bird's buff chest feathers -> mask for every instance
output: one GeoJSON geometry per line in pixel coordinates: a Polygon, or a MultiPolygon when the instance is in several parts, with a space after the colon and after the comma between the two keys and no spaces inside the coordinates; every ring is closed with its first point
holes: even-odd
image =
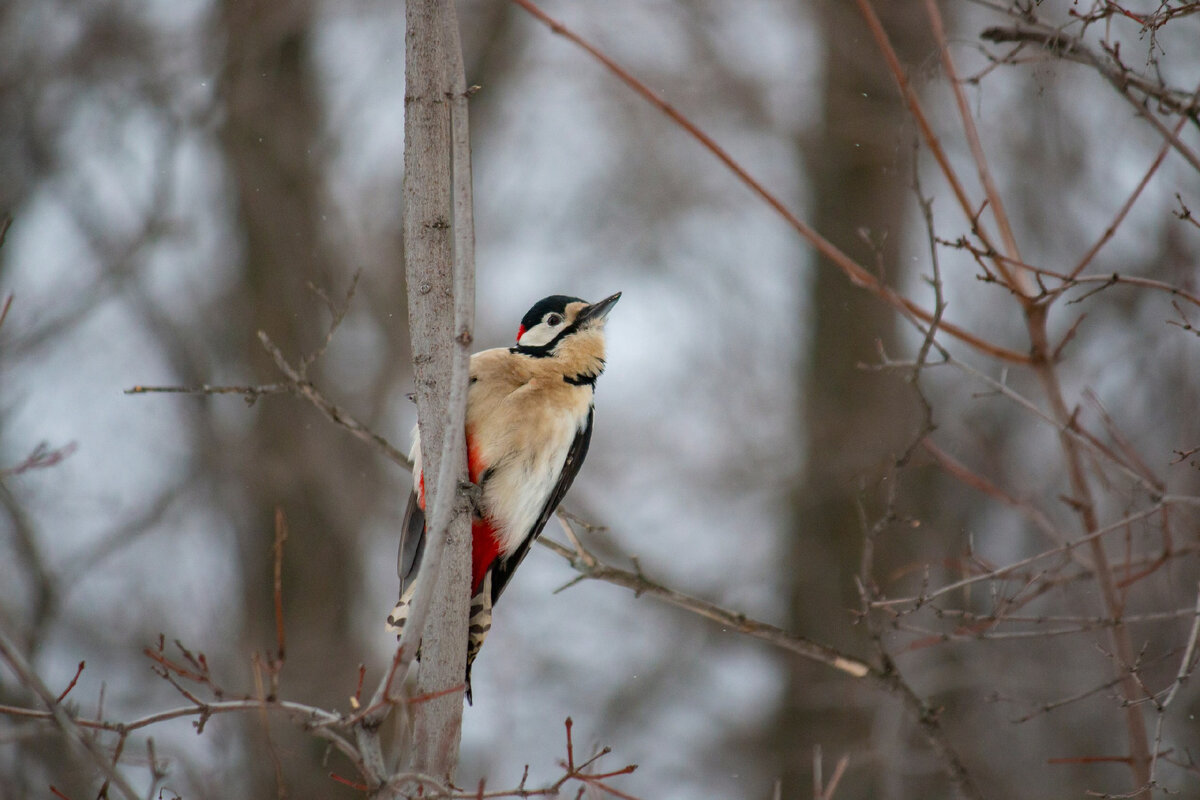
{"type": "Polygon", "coordinates": [[[516,548],[538,517],[559,476],[572,443],[587,421],[592,399],[592,386],[578,386],[567,383],[560,372],[556,375],[531,376],[524,382],[478,381],[472,385],[468,403],[467,436],[471,448],[472,479],[482,485],[481,512],[495,524],[500,552],[505,555],[516,548]],[[504,383],[506,391],[497,391],[498,383],[504,383]]]}

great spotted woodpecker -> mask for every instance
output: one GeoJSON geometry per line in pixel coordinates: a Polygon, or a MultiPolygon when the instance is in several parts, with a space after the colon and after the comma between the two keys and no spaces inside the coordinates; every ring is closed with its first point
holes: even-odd
{"type": "MultiPolygon", "coordinates": [[[[605,366],[605,318],[621,296],[619,292],[593,305],[573,296],[553,295],[537,302],[521,320],[515,346],[485,350],[471,356],[466,427],[469,480],[480,488],[476,514],[472,522],[472,584],[465,684],[467,700],[471,700],[470,669],[491,627],[492,607],[573,482],[586,455],[592,431],[594,385],[605,366]]],[[[387,619],[390,628],[401,634],[408,616],[425,544],[425,500],[419,436],[415,431],[412,452],[415,480],[403,523],[398,568],[401,584],[400,600],[387,619]]]]}

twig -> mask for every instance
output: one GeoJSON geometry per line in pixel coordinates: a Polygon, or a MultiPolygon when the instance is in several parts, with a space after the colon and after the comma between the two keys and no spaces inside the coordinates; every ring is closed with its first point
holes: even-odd
{"type": "Polygon", "coordinates": [[[997,270],[1001,275],[1005,284],[1015,288],[1015,284],[1003,260],[994,256],[1000,251],[992,244],[991,239],[964,187],[931,125],[915,92],[912,87],[883,26],[870,3],[865,0],[857,0],[859,9],[896,82],[900,93],[927,146],[934,157],[958,202],[960,208],[972,226],[972,231],[983,244],[986,251],[993,258],[997,270]]]}
{"type": "Polygon", "coordinates": [[[0,630],[0,654],[15,674],[22,685],[34,692],[48,708],[43,718],[51,719],[67,737],[78,743],[87,753],[92,761],[113,785],[117,787],[128,800],[140,800],[140,795],[118,771],[96,744],[82,732],[81,725],[68,714],[4,631],[0,630]]]}
{"type": "Polygon", "coordinates": [[[394,447],[383,437],[375,433],[325,397],[307,378],[307,370],[325,351],[338,327],[344,318],[356,289],[360,273],[356,273],[341,306],[335,306],[324,291],[311,287],[330,307],[333,318],[322,345],[314,352],[302,357],[298,365],[293,367],[264,331],[258,331],[258,338],[278,368],[287,378],[287,382],[258,385],[147,386],[138,385],[126,390],[125,394],[168,393],[201,395],[224,394],[240,394],[252,405],[261,396],[291,393],[306,399],[328,419],[347,430],[357,438],[372,446],[393,462],[410,471],[413,465],[405,454],[394,447]]]}
{"type": "Polygon", "coordinates": [[[1197,643],[1200,638],[1200,586],[1198,586],[1197,597],[1192,622],[1184,650],[1176,676],[1168,692],[1162,701],[1155,703],[1158,714],[1156,722],[1154,743],[1152,750],[1153,754],[1149,768],[1150,782],[1153,785],[1165,724],[1165,711],[1174,700],[1179,689],[1191,676],[1195,668],[1197,643]]]}
{"type": "MultiPolygon", "coordinates": [[[[1001,196],[988,167],[985,153],[959,77],[947,44],[941,15],[934,0],[925,0],[925,6],[931,29],[940,50],[943,66],[954,94],[965,136],[970,147],[977,171],[1009,257],[1020,260],[1021,255],[1001,196]]],[[[1026,273],[1017,272],[1010,280],[1010,288],[1019,294],[1024,303],[1033,293],[1026,273]]],[[[864,0],[860,0],[860,5],[870,5],[864,0]]]]}
{"type": "Polygon", "coordinates": [[[293,391],[292,385],[284,383],[277,383],[256,386],[244,385],[216,385],[202,384],[195,386],[150,386],[136,385],[123,391],[126,395],[156,393],[165,393],[194,395],[237,394],[244,396],[247,403],[252,405],[258,397],[275,394],[287,393],[293,391]]]}
{"type": "Polygon", "coordinates": [[[810,660],[827,665],[856,678],[861,678],[871,673],[871,667],[860,660],[829,647],[771,625],[751,619],[742,614],[729,611],[709,602],[687,595],[651,581],[640,574],[607,565],[585,550],[580,552],[544,536],[537,541],[566,560],[586,578],[610,583],[633,590],[638,595],[649,595],[738,631],[774,644],[810,660]]]}
{"type": "Polygon", "coordinates": [[[929,592],[914,597],[894,598],[872,601],[872,607],[890,607],[900,605],[922,606],[937,598],[976,583],[1003,578],[1043,559],[1068,554],[1074,549],[1083,545],[1088,545],[1105,535],[1122,529],[1128,524],[1150,516],[1158,512],[1162,506],[1160,502],[1151,507],[1127,516],[1109,525],[1100,528],[1063,545],[1011,563],[983,574],[973,576],[956,581],[929,592]]]}
{"type": "Polygon", "coordinates": [[[51,449],[46,442],[41,442],[34,449],[23,461],[12,467],[0,468],[0,479],[12,477],[33,470],[50,468],[56,466],[75,453],[78,448],[77,442],[71,442],[64,446],[56,449],[51,449]]]}
{"type": "Polygon", "coordinates": [[[929,438],[925,438],[921,444],[937,465],[947,473],[965,485],[1017,510],[1038,528],[1046,536],[1053,541],[1061,543],[1065,538],[1044,513],[1029,502],[1019,499],[1006,491],[984,476],[972,470],[942,449],[929,438]]]}
{"type": "Polygon", "coordinates": [[[361,440],[378,448],[391,460],[411,471],[412,463],[405,455],[395,448],[382,437],[376,434],[327,399],[293,367],[287,361],[277,346],[273,343],[265,332],[259,330],[258,337],[263,346],[272,357],[277,367],[290,379],[289,390],[308,400],[330,420],[344,428],[361,440]]]}
{"type": "MultiPolygon", "coordinates": [[[[1113,236],[1124,220],[1128,213],[1160,166],[1171,147],[1171,142],[1167,139],[1160,148],[1155,158],[1133,191],[1120,208],[1115,217],[1098,239],[1068,274],[1069,279],[1075,279],[1092,261],[1098,253],[1113,236]]],[[[1177,138],[1188,119],[1185,114],[1178,121],[1173,131],[1177,138]]]]}
{"type": "Polygon", "coordinates": [[[355,272],[341,304],[334,303],[326,292],[312,283],[308,283],[308,288],[324,301],[332,316],[331,322],[321,345],[313,352],[301,359],[298,370],[301,375],[307,375],[308,368],[315,362],[323,356],[331,342],[336,331],[342,322],[349,309],[362,274],[361,268],[355,272]]]}
{"type": "Polygon", "coordinates": [[[274,573],[273,588],[274,610],[277,644],[276,654],[274,660],[269,660],[271,688],[269,696],[273,699],[277,695],[279,674],[286,657],[286,642],[283,609],[282,568],[284,545],[288,535],[286,518],[282,506],[277,506],[275,512],[275,528],[273,550],[274,573]]]}
{"type": "Polygon", "coordinates": [[[1110,57],[1106,59],[1095,54],[1079,39],[1038,22],[1023,21],[1008,28],[1002,27],[989,28],[980,34],[981,38],[998,43],[1025,41],[1038,43],[1058,57],[1086,64],[1097,70],[1123,98],[1131,104],[1137,114],[1147,120],[1193,168],[1200,172],[1200,157],[1153,113],[1133,94],[1134,90],[1155,98],[1168,110],[1190,117],[1196,114],[1196,95],[1179,92],[1133,73],[1110,57]]]}
{"type": "MultiPolygon", "coordinates": [[[[549,16],[530,0],[510,0],[551,28],[552,32],[561,35],[586,51],[635,92],[660,110],[716,157],[744,184],[773,209],[816,250],[841,270],[854,286],[868,290],[896,309],[912,314],[929,323],[933,318],[932,314],[893,290],[789,210],[780,200],[753,177],[714,140],[659,95],[596,47],[563,24],[549,16]]],[[[982,352],[1009,363],[1029,364],[1029,357],[1023,353],[998,346],[954,324],[942,321],[941,328],[955,338],[982,352]]]]}
{"type": "Polygon", "coordinates": [[[78,664],[76,672],[68,685],[63,691],[62,693],[55,698],[55,704],[61,704],[62,702],[76,685],[85,667],[86,662],[82,660],[78,664]]]}

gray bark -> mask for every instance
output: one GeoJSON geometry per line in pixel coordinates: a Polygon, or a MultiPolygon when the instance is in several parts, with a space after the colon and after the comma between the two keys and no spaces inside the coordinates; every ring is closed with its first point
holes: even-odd
{"type": "MultiPolygon", "coordinates": [[[[419,695],[443,691],[464,682],[470,577],[470,519],[462,502],[455,502],[458,485],[467,480],[464,431],[469,352],[473,323],[474,277],[469,154],[466,138],[466,95],[454,4],[430,0],[410,0],[407,6],[404,231],[409,312],[429,525],[423,577],[410,621],[410,631],[421,631],[421,664],[416,688],[419,695]]],[[[412,749],[406,758],[409,770],[441,778],[453,774],[460,740],[463,693],[455,692],[414,705],[412,749]]]]}

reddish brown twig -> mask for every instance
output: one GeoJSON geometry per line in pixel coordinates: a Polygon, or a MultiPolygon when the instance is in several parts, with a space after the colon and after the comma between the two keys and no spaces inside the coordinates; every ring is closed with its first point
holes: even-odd
{"type": "Polygon", "coordinates": [[[370,787],[365,784],[355,782],[343,777],[336,773],[330,772],[328,774],[330,778],[339,783],[361,792],[367,793],[370,787]]]}
{"type": "Polygon", "coordinates": [[[15,476],[31,470],[49,468],[57,465],[75,452],[78,446],[76,442],[71,442],[61,448],[51,449],[47,443],[41,442],[34,449],[21,463],[9,468],[0,468],[0,479],[15,476]]]}
{"type": "MultiPolygon", "coordinates": [[[[1126,217],[1128,213],[1152,178],[1171,149],[1171,141],[1165,140],[1152,163],[1133,191],[1120,208],[1113,220],[1098,239],[1068,274],[1068,278],[1075,278],[1089,265],[1101,249],[1111,239],[1126,217]]],[[[1182,114],[1173,131],[1177,137],[1190,117],[1182,114]]]]}
{"type": "Polygon", "coordinates": [[[639,800],[604,783],[603,779],[629,774],[636,770],[636,765],[629,765],[621,769],[601,774],[587,773],[583,771],[600,758],[610,752],[609,748],[605,748],[581,764],[576,766],[574,758],[574,750],[572,734],[573,720],[568,716],[565,721],[567,760],[562,765],[567,773],[552,787],[556,790],[569,781],[574,780],[601,790],[612,796],[626,800],[639,800]]]}
{"type": "MultiPolygon", "coordinates": [[[[530,0],[510,0],[546,25],[555,33],[564,37],[586,51],[635,92],[660,110],[716,157],[744,184],[775,211],[815,249],[841,270],[854,286],[870,291],[892,307],[928,323],[934,320],[934,315],[889,287],[788,209],[777,196],[770,192],[713,139],[682,113],[599,49],[563,24],[549,16],[530,0]]],[[[955,338],[982,352],[1009,363],[1030,363],[1029,355],[999,346],[948,322],[940,321],[939,327],[955,338]]]]}
{"type": "MultiPolygon", "coordinates": [[[[1009,257],[1021,261],[1020,252],[1001,196],[989,169],[985,153],[958,74],[947,44],[941,15],[934,0],[925,0],[926,13],[930,21],[930,28],[938,45],[946,75],[953,91],[964,133],[970,148],[983,187],[1009,257]]],[[[1025,302],[1034,294],[1028,274],[1023,271],[1007,277],[1010,288],[1025,302]]],[[[871,8],[868,0],[859,0],[860,7],[871,8]]]]}
{"type": "Polygon", "coordinates": [[[67,686],[59,696],[55,699],[55,703],[61,703],[76,685],[81,674],[85,667],[85,661],[81,660],[78,665],[76,672],[67,686]]]}
{"type": "Polygon", "coordinates": [[[922,447],[944,471],[965,485],[1019,511],[1050,539],[1061,543],[1065,538],[1044,513],[1028,502],[1014,496],[987,478],[972,470],[943,450],[926,436],[921,442],[922,447]]]}
{"type": "Polygon", "coordinates": [[[358,670],[358,677],[355,692],[352,697],[351,704],[353,708],[358,709],[361,705],[362,693],[366,672],[366,665],[360,663],[358,670]]]}
{"type": "MultiPolygon", "coordinates": [[[[282,507],[277,507],[275,513],[275,532],[273,549],[274,561],[274,579],[273,590],[277,645],[276,659],[277,663],[276,671],[284,662],[286,653],[282,593],[282,571],[283,547],[288,535],[286,518],[282,507]]],[[[272,695],[277,687],[273,685],[272,695]]]]}

